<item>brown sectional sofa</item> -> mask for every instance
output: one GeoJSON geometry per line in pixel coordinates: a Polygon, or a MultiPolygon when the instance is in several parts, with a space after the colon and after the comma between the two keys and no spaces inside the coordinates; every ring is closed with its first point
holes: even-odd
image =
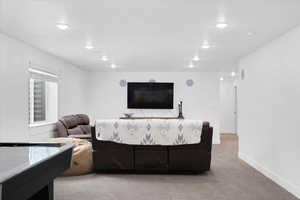
{"type": "Polygon", "coordinates": [[[201,142],[198,144],[192,144],[171,146],[151,145],[131,145],[123,144],[107,141],[100,141],[96,139],[95,131],[95,127],[92,127],[92,135],[93,155],[94,169],[101,172],[132,172],[136,173],[141,172],[180,172],[202,172],[210,170],[212,142],[213,129],[206,121],[203,125],[201,136],[201,142]]]}

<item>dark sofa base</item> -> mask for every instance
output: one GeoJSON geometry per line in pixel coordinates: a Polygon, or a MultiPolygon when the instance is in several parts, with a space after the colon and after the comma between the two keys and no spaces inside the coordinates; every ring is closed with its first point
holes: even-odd
{"type": "Polygon", "coordinates": [[[164,175],[168,174],[177,175],[194,175],[203,174],[207,172],[208,170],[201,171],[189,170],[95,170],[96,173],[101,174],[133,174],[140,175],[138,174],[149,175],[153,175],[160,174],[164,175]]]}
{"type": "Polygon", "coordinates": [[[212,134],[213,130],[212,127],[209,127],[209,123],[205,122],[203,125],[201,137],[201,142],[198,144],[193,144],[172,146],[150,145],[152,146],[138,145],[133,145],[121,144],[108,141],[100,141],[95,138],[95,128],[92,129],[93,157],[94,165],[94,169],[99,172],[114,173],[174,173],[172,174],[181,173],[200,173],[210,169],[211,159],[212,134]]]}

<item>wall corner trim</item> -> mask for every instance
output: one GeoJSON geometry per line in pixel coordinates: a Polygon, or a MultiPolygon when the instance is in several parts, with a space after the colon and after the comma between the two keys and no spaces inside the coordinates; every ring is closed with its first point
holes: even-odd
{"type": "Polygon", "coordinates": [[[267,177],[286,190],[295,196],[300,199],[300,189],[285,179],[281,177],[275,173],[271,171],[265,167],[261,164],[256,161],[245,154],[241,152],[239,152],[238,155],[239,158],[255,169],[260,172],[267,177]]]}

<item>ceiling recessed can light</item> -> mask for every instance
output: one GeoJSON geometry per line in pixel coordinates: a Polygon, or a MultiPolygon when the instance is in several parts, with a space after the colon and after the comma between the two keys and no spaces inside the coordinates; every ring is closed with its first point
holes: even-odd
{"type": "Polygon", "coordinates": [[[231,74],[232,77],[236,76],[236,72],[232,71],[231,74]]]}
{"type": "Polygon", "coordinates": [[[253,36],[255,34],[252,32],[248,32],[247,35],[249,36],[253,36]]]}
{"type": "Polygon", "coordinates": [[[222,77],[220,77],[220,81],[223,81],[225,79],[222,77]]]}
{"type": "Polygon", "coordinates": [[[56,27],[62,30],[67,30],[69,28],[68,24],[64,23],[58,23],[57,22],[56,27]]]}
{"type": "Polygon", "coordinates": [[[204,41],[201,47],[203,49],[209,49],[211,47],[207,41],[204,41]]]}
{"type": "Polygon", "coordinates": [[[219,23],[215,26],[220,29],[224,29],[229,26],[228,25],[228,24],[223,22],[221,23],[219,23]]]}
{"type": "Polygon", "coordinates": [[[188,67],[190,68],[194,68],[196,66],[192,63],[190,63],[188,67]]]}
{"type": "Polygon", "coordinates": [[[108,61],[108,57],[104,55],[101,57],[102,62],[103,61],[108,61]]]}
{"type": "Polygon", "coordinates": [[[116,65],[112,63],[110,66],[110,67],[114,69],[115,67],[116,69],[116,65]]]}
{"type": "Polygon", "coordinates": [[[203,44],[202,47],[202,49],[209,49],[210,47],[211,46],[207,44],[203,44]]]}
{"type": "Polygon", "coordinates": [[[88,44],[84,47],[89,50],[95,49],[94,48],[94,46],[90,44],[88,44]]]}
{"type": "Polygon", "coordinates": [[[193,61],[199,61],[200,59],[198,55],[196,55],[193,57],[193,61]]]}

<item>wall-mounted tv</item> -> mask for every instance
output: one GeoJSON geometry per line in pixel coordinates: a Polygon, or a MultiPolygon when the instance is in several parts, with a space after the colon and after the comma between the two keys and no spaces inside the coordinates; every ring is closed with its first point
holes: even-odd
{"type": "Polygon", "coordinates": [[[160,83],[138,82],[129,82],[127,86],[127,107],[131,109],[173,109],[174,83],[160,83]]]}

